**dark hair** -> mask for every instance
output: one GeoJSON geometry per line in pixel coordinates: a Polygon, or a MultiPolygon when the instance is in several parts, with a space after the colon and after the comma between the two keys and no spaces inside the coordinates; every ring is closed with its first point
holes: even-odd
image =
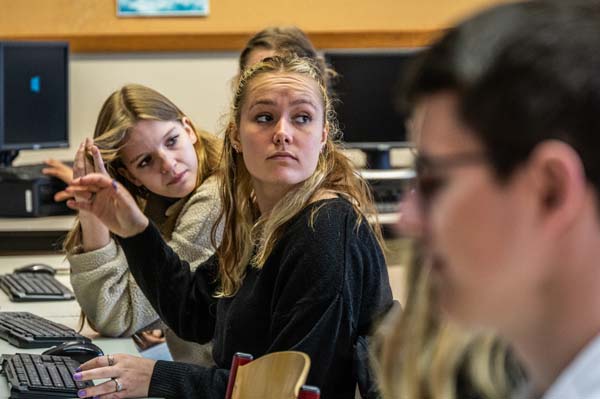
{"type": "Polygon", "coordinates": [[[240,73],[249,66],[247,64],[251,53],[257,49],[274,50],[279,55],[288,56],[293,55],[302,58],[309,58],[315,63],[324,78],[326,84],[328,85],[330,80],[336,76],[335,72],[327,66],[324,59],[320,56],[312,43],[305,33],[297,27],[293,26],[276,26],[263,29],[251,37],[242,51],[239,58],[239,69],[240,73]]]}
{"type": "Polygon", "coordinates": [[[547,139],[557,139],[569,143],[580,155],[589,181],[600,191],[600,95],[600,1],[533,1],[497,6],[474,17],[452,29],[420,57],[406,89],[408,103],[414,105],[420,98],[447,90],[456,93],[459,100],[459,116],[482,143],[500,179],[507,179],[519,165],[525,162],[537,144],[547,139]]]}

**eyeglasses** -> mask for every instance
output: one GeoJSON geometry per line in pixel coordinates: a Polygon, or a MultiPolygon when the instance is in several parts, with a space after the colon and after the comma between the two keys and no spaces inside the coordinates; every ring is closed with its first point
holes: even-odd
{"type": "Polygon", "coordinates": [[[428,210],[432,201],[435,196],[448,182],[447,173],[450,169],[486,163],[489,160],[483,152],[465,152],[444,156],[432,157],[420,154],[414,154],[414,168],[416,175],[414,182],[414,187],[417,192],[420,205],[423,210],[428,210]]]}

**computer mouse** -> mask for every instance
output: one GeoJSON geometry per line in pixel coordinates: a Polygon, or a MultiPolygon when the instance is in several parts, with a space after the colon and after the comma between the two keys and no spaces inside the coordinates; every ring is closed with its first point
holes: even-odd
{"type": "Polygon", "coordinates": [[[83,363],[96,357],[104,355],[103,350],[91,342],[79,341],[68,341],[51,348],[43,352],[42,355],[63,356],[67,356],[75,360],[80,363],[83,363]]]}
{"type": "Polygon", "coordinates": [[[33,264],[28,264],[18,268],[14,269],[14,273],[44,273],[52,275],[56,275],[56,269],[49,265],[41,263],[31,263],[33,264]]]}

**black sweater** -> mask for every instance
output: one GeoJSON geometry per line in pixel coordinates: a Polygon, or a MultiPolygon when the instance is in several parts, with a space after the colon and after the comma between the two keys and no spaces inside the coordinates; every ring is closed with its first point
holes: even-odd
{"type": "Polygon", "coordinates": [[[225,393],[231,361],[235,352],[246,352],[257,358],[272,351],[295,350],[309,354],[312,366],[306,383],[320,387],[323,399],[353,398],[356,382],[353,359],[357,337],[371,333],[374,321],[391,306],[392,298],[386,267],[381,250],[371,230],[364,222],[357,227],[355,213],[351,205],[342,198],[315,202],[304,209],[288,223],[284,233],[260,271],[249,266],[241,288],[233,298],[213,298],[216,287],[217,262],[214,256],[191,273],[188,264],[180,259],[165,243],[156,228],[151,225],[139,235],[121,240],[132,274],[162,319],[183,339],[202,343],[214,339],[213,354],[217,367],[208,368],[182,363],[158,361],[153,372],[149,395],[170,398],[193,398],[222,399],[225,393]],[[311,209],[319,207],[314,223],[310,224],[311,209]]]}

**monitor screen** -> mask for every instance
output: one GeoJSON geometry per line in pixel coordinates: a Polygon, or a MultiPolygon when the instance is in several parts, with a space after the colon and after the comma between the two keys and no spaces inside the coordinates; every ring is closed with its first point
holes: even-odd
{"type": "Polygon", "coordinates": [[[0,150],[10,150],[33,149],[49,147],[68,147],[68,44],[61,42],[0,42],[0,150]]]}
{"type": "Polygon", "coordinates": [[[409,63],[414,57],[417,52],[413,51],[373,51],[329,52],[325,54],[326,61],[339,75],[332,85],[333,91],[338,100],[335,107],[343,135],[343,141],[350,147],[366,149],[381,149],[406,146],[405,117],[396,106],[400,82],[409,63]]]}

